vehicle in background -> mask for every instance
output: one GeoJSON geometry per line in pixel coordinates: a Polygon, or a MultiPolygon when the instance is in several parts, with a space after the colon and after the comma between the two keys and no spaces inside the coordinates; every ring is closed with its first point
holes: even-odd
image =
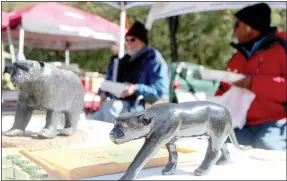
{"type": "Polygon", "coordinates": [[[176,63],[172,64],[169,66],[170,82],[170,102],[175,103],[179,103],[183,102],[201,100],[205,100],[207,96],[214,95],[219,86],[219,81],[207,80],[202,79],[200,71],[204,69],[205,68],[201,65],[194,64],[186,62],[181,62],[177,64],[176,63]]]}

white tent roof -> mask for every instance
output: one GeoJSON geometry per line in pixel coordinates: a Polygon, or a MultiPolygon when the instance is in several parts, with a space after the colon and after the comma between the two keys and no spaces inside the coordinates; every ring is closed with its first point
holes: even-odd
{"type": "MultiPolygon", "coordinates": [[[[153,21],[169,17],[178,15],[191,13],[195,12],[206,11],[220,10],[229,9],[240,9],[249,5],[251,5],[257,3],[261,3],[259,2],[219,2],[216,1],[212,2],[157,2],[152,5],[147,18],[146,27],[149,29],[151,29],[153,21]]],[[[275,8],[286,9],[287,3],[287,2],[281,1],[283,2],[266,2],[271,8],[275,8]]]]}

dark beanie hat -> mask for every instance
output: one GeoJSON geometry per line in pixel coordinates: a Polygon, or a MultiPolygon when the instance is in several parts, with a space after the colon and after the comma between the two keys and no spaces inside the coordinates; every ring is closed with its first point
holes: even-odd
{"type": "Polygon", "coordinates": [[[242,9],[235,14],[235,18],[236,17],[241,21],[245,23],[251,27],[263,33],[268,31],[270,27],[271,19],[271,10],[269,6],[265,3],[259,3],[254,5],[248,6],[242,9]]]}
{"type": "Polygon", "coordinates": [[[136,21],[131,27],[127,33],[126,36],[133,36],[141,40],[146,44],[148,44],[148,35],[147,37],[148,31],[142,23],[138,21],[136,21]]]}

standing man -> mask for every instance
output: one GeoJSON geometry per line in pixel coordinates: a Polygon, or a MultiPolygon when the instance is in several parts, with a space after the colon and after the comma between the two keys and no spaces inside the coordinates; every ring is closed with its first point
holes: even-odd
{"type": "MultiPolygon", "coordinates": [[[[162,100],[168,100],[169,85],[168,74],[168,67],[160,52],[148,45],[148,31],[141,22],[136,21],[129,30],[126,35],[126,40],[127,54],[121,59],[119,61],[117,77],[117,82],[126,83],[127,89],[122,94],[120,99],[108,93],[100,91],[101,101],[103,104],[102,108],[91,117],[91,119],[114,122],[115,118],[125,111],[138,111],[144,109],[146,101],[152,103],[162,100]],[[135,105],[135,101],[139,96],[143,96],[144,100],[140,101],[139,105],[135,105]],[[110,100],[105,100],[110,96],[110,100]]],[[[111,81],[113,74],[113,66],[109,66],[107,73],[107,79],[111,81]]]]}
{"type": "MultiPolygon", "coordinates": [[[[247,75],[245,78],[234,83],[235,86],[251,90],[256,96],[249,109],[247,115],[247,121],[245,126],[241,130],[237,129],[235,131],[240,144],[254,146],[252,147],[273,150],[286,150],[286,112],[287,108],[286,91],[286,79],[287,75],[286,71],[287,45],[285,32],[278,32],[276,27],[270,27],[271,17],[271,9],[266,3],[260,3],[246,7],[239,11],[235,14],[236,22],[234,25],[234,35],[237,41],[231,44],[237,51],[228,64],[226,70],[247,75]]],[[[221,95],[230,88],[230,85],[223,82],[216,95],[221,95]]]]}

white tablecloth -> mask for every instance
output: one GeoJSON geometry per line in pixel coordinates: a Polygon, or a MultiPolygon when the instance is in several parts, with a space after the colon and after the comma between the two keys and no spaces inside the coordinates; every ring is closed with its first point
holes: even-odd
{"type": "Polygon", "coordinates": [[[3,91],[2,96],[2,101],[9,101],[18,100],[18,94],[20,94],[16,91],[3,91]]]}
{"type": "MultiPolygon", "coordinates": [[[[239,151],[232,145],[227,145],[231,154],[231,163],[219,166],[214,165],[207,176],[194,176],[193,174],[194,170],[198,167],[202,160],[206,151],[206,141],[193,138],[181,141],[177,144],[187,144],[198,151],[192,154],[195,157],[194,162],[190,163],[179,164],[177,169],[174,175],[166,176],[162,176],[161,171],[162,167],[147,169],[141,171],[137,178],[139,180],[235,180],[246,179],[259,180],[266,180],[275,179],[286,180],[286,153],[284,152],[257,150],[239,151]]],[[[103,145],[112,144],[109,138],[109,134],[114,124],[97,121],[88,121],[82,120],[79,124],[79,128],[88,132],[89,134],[87,145],[103,145]]],[[[35,131],[40,131],[45,124],[45,116],[34,116],[27,128],[28,130],[35,131]]],[[[119,173],[91,178],[87,178],[87,180],[118,180],[124,173],[119,173]]],[[[13,116],[2,117],[2,130],[7,130],[12,126],[13,120],[13,116]]],[[[75,147],[79,147],[76,144],[75,147]]]]}

